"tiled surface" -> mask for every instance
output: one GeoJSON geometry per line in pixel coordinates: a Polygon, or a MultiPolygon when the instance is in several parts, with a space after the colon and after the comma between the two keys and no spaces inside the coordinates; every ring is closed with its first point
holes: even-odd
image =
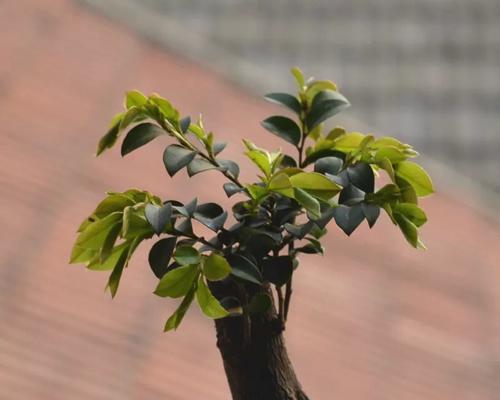
{"type": "MultiPolygon", "coordinates": [[[[273,111],[272,107],[228,84],[222,78],[166,52],[69,0],[0,1],[0,176],[2,233],[0,243],[0,396],[1,400],[116,399],[225,399],[229,397],[210,322],[193,309],[178,333],[162,334],[161,327],[176,304],[151,295],[155,282],[146,264],[148,245],[142,247],[124,276],[119,294],[112,303],[104,289],[106,275],[66,265],[76,226],[108,189],[121,190],[136,186],[185,201],[197,194],[203,201],[227,201],[219,189],[222,179],[210,172],[187,181],[182,173],[171,181],[164,172],[161,160],[163,145],[159,141],[122,160],[115,151],[97,159],[93,157],[96,141],[112,114],[120,108],[123,91],[130,88],[160,92],[186,113],[204,112],[206,124],[223,139],[232,141],[226,155],[241,161],[239,140],[244,136],[269,147],[281,145],[259,127],[259,120],[273,111]]],[[[386,220],[370,231],[365,227],[348,239],[334,228],[327,238],[325,258],[305,256],[298,277],[287,334],[291,355],[302,383],[313,399],[394,400],[495,400],[498,394],[500,311],[499,228],[445,192],[425,201],[431,223],[422,232],[430,250],[424,252],[412,251],[386,220]]],[[[244,161],[243,181],[256,171],[244,161]]]]}

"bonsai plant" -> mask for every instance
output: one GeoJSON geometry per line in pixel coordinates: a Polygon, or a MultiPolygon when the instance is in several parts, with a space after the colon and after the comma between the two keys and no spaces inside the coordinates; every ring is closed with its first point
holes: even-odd
{"type": "Polygon", "coordinates": [[[294,118],[278,115],[263,120],[262,126],[288,143],[295,152],[288,154],[281,150],[268,151],[243,138],[245,154],[260,172],[254,182],[240,182],[237,162],[220,157],[227,143],[216,142],[213,132],[206,131],[201,116],[195,123],[188,117],[182,117],[169,101],[155,94],[146,96],[138,91],[127,92],[125,100],[125,110],[114,117],[108,131],[99,141],[97,155],[114,146],[122,133],[128,131],[121,145],[121,152],[124,156],[158,138],[172,139],[163,152],[163,163],[170,177],[186,168],[188,177],[215,169],[228,179],[223,188],[227,196],[237,198],[230,211],[213,202],[200,203],[195,199],[185,202],[161,198],[147,191],[132,188],[122,193],[109,192],[79,227],[70,263],[84,263],[89,270],[111,271],[107,284],[112,296],[116,295],[123,272],[137,247],[151,238],[154,242],[149,252],[149,263],[152,271],[159,280],[154,294],[179,300],[178,307],[165,323],[165,331],[176,330],[195,299],[204,314],[215,321],[217,340],[233,398],[238,400],[277,399],[306,399],[288,358],[282,335],[289,311],[293,284],[301,253],[323,254],[321,241],[331,220],[348,236],[365,220],[370,228],[375,224],[382,209],[414,248],[424,248],[417,229],[426,222],[426,215],[418,205],[418,198],[433,193],[432,180],[419,165],[410,160],[419,154],[410,146],[390,137],[380,137],[347,130],[339,126],[327,131],[323,123],[349,106],[348,101],[330,80],[305,80],[298,67],[291,70],[298,85],[298,94],[274,93],[266,95],[266,99],[284,107],[294,118]],[[213,233],[213,237],[204,237],[199,232],[202,225],[213,233]],[[381,175],[383,184],[376,187],[375,178],[381,175]],[[231,213],[233,222],[226,223],[231,213]]]}

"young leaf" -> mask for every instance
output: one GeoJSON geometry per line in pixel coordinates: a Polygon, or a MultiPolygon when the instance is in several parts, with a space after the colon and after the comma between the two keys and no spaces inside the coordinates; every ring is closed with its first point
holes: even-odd
{"type": "Polygon", "coordinates": [[[342,188],[323,175],[315,172],[301,172],[290,177],[290,181],[293,187],[304,190],[313,195],[324,200],[328,200],[339,192],[342,188]]]}
{"type": "Polygon", "coordinates": [[[96,221],[87,226],[85,230],[81,232],[76,241],[75,245],[76,245],[82,248],[91,249],[100,249],[102,246],[110,230],[121,220],[122,216],[122,212],[117,212],[110,214],[104,218],[96,221]]]}
{"type": "Polygon", "coordinates": [[[223,308],[217,299],[213,295],[208,287],[205,283],[202,277],[198,281],[198,285],[196,293],[196,298],[199,305],[204,314],[209,317],[215,319],[227,317],[229,314],[227,310],[223,308]]]}
{"type": "Polygon", "coordinates": [[[397,203],[392,206],[393,211],[403,215],[416,226],[419,227],[423,225],[428,220],[423,210],[416,205],[411,203],[397,203]]]}
{"type": "Polygon", "coordinates": [[[301,137],[301,133],[300,129],[296,123],[292,120],[286,117],[280,116],[273,116],[266,119],[261,123],[263,127],[272,133],[280,137],[286,141],[296,146],[299,144],[301,137]]]}
{"type": "Polygon", "coordinates": [[[146,104],[148,100],[146,96],[139,91],[137,90],[133,90],[126,93],[125,104],[125,108],[129,109],[133,107],[140,107],[146,104]]]}
{"type": "Polygon", "coordinates": [[[186,265],[174,269],[168,272],[163,276],[154,292],[157,295],[161,297],[167,297],[178,298],[186,295],[192,287],[199,274],[198,265],[186,265]]]}
{"type": "Polygon", "coordinates": [[[298,86],[301,91],[304,86],[305,86],[305,80],[302,71],[297,67],[292,67],[291,70],[292,75],[294,76],[298,86]]]}
{"type": "Polygon", "coordinates": [[[312,196],[306,191],[299,188],[294,188],[294,197],[298,203],[304,207],[313,217],[318,218],[321,216],[320,205],[317,199],[312,196]]]}
{"type": "Polygon", "coordinates": [[[104,242],[101,250],[99,259],[100,263],[104,263],[111,254],[114,245],[120,233],[121,229],[121,223],[117,223],[112,227],[107,236],[104,242]]]}
{"type": "Polygon", "coordinates": [[[418,231],[417,227],[407,218],[402,214],[393,211],[394,220],[395,219],[406,240],[414,247],[416,248],[419,246],[418,231]]]}
{"type": "Polygon", "coordinates": [[[175,175],[178,171],[188,165],[196,156],[196,152],[185,148],[177,144],[173,144],[168,146],[165,150],[163,154],[163,161],[166,169],[168,173],[171,177],[175,175]]]}
{"type": "Polygon", "coordinates": [[[424,169],[416,163],[408,161],[404,161],[397,164],[395,168],[396,175],[404,179],[411,184],[414,188],[418,196],[426,196],[433,193],[434,191],[433,185],[431,179],[424,169]]]}
{"type": "Polygon", "coordinates": [[[216,281],[221,280],[228,276],[231,272],[231,267],[227,261],[224,257],[215,253],[213,253],[204,259],[203,266],[202,270],[204,275],[208,280],[212,281],[216,281]]]}
{"type": "Polygon", "coordinates": [[[197,286],[193,285],[186,295],[181,303],[175,312],[169,318],[166,323],[164,328],[164,332],[177,329],[185,315],[191,304],[194,298],[196,291],[197,286]]]}
{"type": "Polygon", "coordinates": [[[149,264],[152,270],[156,277],[160,279],[164,276],[168,269],[169,263],[173,253],[176,244],[177,238],[175,237],[171,237],[162,239],[155,243],[150,250],[148,258],[149,264]]]}
{"type": "Polygon", "coordinates": [[[128,258],[129,252],[124,250],[120,256],[109,278],[107,286],[109,289],[113,298],[115,297],[117,292],[122,273],[128,258]]]}
{"type": "Polygon", "coordinates": [[[120,132],[119,128],[121,123],[122,115],[124,115],[120,113],[114,118],[111,126],[105,135],[99,140],[96,153],[96,156],[98,156],[107,149],[112,147],[116,142],[120,132]]]}
{"type": "Polygon", "coordinates": [[[271,93],[264,96],[264,98],[271,102],[276,103],[285,107],[291,110],[297,114],[300,114],[301,110],[301,105],[297,98],[287,93],[271,93]]]}
{"type": "Polygon", "coordinates": [[[148,143],[157,137],[165,133],[161,128],[156,125],[149,123],[144,123],[134,127],[129,131],[122,144],[121,151],[121,155],[124,156],[127,154],[148,143]]]}

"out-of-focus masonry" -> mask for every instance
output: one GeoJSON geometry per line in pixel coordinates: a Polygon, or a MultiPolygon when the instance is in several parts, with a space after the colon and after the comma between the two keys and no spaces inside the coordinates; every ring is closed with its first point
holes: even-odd
{"type": "MultiPolygon", "coordinates": [[[[286,72],[291,65],[299,65],[310,75],[333,78],[355,106],[351,115],[364,122],[379,133],[393,135],[414,144],[424,154],[443,163],[463,177],[477,181],[481,191],[500,193],[500,181],[497,177],[500,167],[500,2],[496,0],[421,0],[417,1],[379,0],[332,1],[328,0],[293,1],[287,0],[258,1],[254,0],[128,0],[124,2],[112,0],[88,1],[106,8],[106,3],[120,3],[119,15],[127,19],[123,13],[124,3],[132,3],[146,14],[154,15],[158,26],[159,16],[168,24],[174,23],[189,36],[195,34],[202,40],[204,55],[211,52],[206,46],[220,49],[241,62],[255,65],[273,80],[276,89],[285,88],[290,84],[286,72]]],[[[192,53],[197,44],[186,39],[184,51],[192,53]]],[[[214,55],[210,62],[225,62],[214,55]]],[[[233,69],[241,69],[241,65],[231,62],[233,69]]],[[[164,40],[182,41],[171,37],[164,40]]]]}

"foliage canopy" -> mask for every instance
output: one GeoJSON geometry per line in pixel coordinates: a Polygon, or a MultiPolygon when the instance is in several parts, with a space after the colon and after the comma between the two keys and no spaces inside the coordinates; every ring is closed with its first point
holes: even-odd
{"type": "Polygon", "coordinates": [[[147,96],[137,91],[127,92],[125,100],[125,110],[114,117],[108,131],[98,143],[97,156],[114,146],[122,134],[126,133],[121,146],[121,155],[126,155],[160,137],[169,137],[175,141],[164,149],[163,160],[167,173],[172,176],[185,168],[189,177],[210,170],[217,170],[228,179],[223,188],[228,197],[239,197],[230,211],[215,203],[198,203],[197,198],[185,203],[174,200],[164,200],[147,191],[131,189],[121,193],[109,192],[80,226],[70,259],[70,263],[83,263],[90,270],[111,271],[107,285],[113,298],[117,292],[122,274],[136,248],[145,240],[160,237],[149,251],[149,265],[159,281],[154,293],[159,296],[181,299],[177,309],[166,322],[165,330],[176,329],[195,298],[203,313],[212,319],[266,312],[273,302],[267,294],[258,292],[245,301],[236,296],[217,298],[211,289],[215,284],[274,285],[278,291],[280,316],[286,320],[291,292],[292,277],[299,264],[299,253],[324,254],[320,239],[327,233],[326,225],[332,220],[344,232],[350,236],[365,219],[370,228],[376,223],[382,209],[414,248],[424,247],[417,230],[428,220],[417,199],[434,192],[432,181],[423,168],[411,160],[419,154],[411,146],[391,137],[379,137],[338,127],[327,130],[324,122],[351,105],[330,80],[305,80],[299,68],[293,68],[292,73],[297,83],[297,94],[270,93],[265,98],[284,107],[290,116],[274,115],[261,122],[263,127],[295,148],[296,155],[262,149],[244,138],[245,154],[260,172],[255,182],[243,183],[239,180],[240,166],[234,161],[220,157],[227,144],[216,141],[213,133],[205,129],[201,117],[196,121],[183,117],[169,101],[155,94],[147,96]],[[193,227],[193,222],[200,223],[215,233],[210,240],[200,236],[193,227]],[[382,174],[386,175],[385,184],[377,188],[374,180],[382,174]],[[226,227],[229,211],[237,222],[226,227]],[[285,297],[280,294],[282,285],[286,288],[285,297]]]}

